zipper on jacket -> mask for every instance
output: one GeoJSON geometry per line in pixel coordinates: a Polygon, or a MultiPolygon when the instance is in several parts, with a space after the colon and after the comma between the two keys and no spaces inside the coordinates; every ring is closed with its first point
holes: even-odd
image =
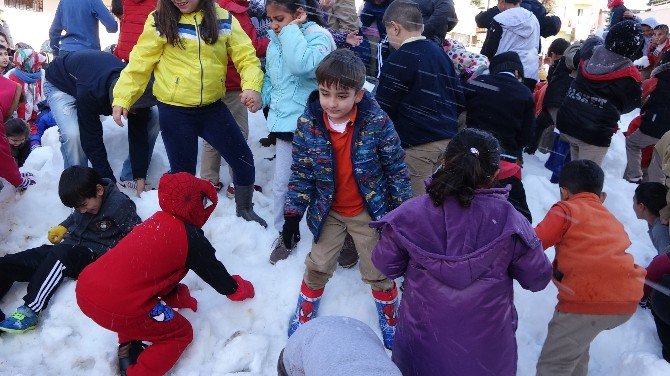
{"type": "Polygon", "coordinates": [[[201,38],[199,26],[197,20],[197,15],[194,15],[194,19],[196,34],[198,42],[198,58],[200,66],[200,99],[199,106],[202,106],[203,102],[203,89],[204,91],[203,82],[203,77],[204,73],[203,70],[203,66],[201,56],[201,38]]]}

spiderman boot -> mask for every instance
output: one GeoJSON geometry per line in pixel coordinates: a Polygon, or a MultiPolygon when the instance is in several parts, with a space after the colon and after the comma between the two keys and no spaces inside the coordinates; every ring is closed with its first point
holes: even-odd
{"type": "Polygon", "coordinates": [[[392,350],[393,342],[394,341],[398,309],[398,293],[397,286],[394,284],[393,288],[387,291],[378,291],[372,290],[372,294],[375,301],[384,345],[387,349],[392,350]]]}
{"type": "Polygon", "coordinates": [[[303,324],[315,317],[316,317],[319,305],[324,288],[317,290],[313,290],[308,287],[304,281],[302,283],[297,305],[296,310],[289,323],[288,337],[289,337],[303,324]]]}

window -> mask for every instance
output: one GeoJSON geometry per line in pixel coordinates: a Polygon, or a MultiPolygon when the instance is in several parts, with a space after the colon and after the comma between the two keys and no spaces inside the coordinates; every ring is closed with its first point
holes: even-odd
{"type": "Polygon", "coordinates": [[[20,9],[33,11],[38,12],[43,12],[43,0],[4,0],[4,5],[7,7],[16,8],[20,9]]]}
{"type": "Polygon", "coordinates": [[[584,15],[584,9],[577,9],[577,16],[579,17],[584,15]]]}

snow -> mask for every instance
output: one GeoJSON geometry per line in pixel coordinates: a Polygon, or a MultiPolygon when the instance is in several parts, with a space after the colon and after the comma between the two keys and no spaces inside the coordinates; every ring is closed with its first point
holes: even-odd
{"type": "MultiPolygon", "coordinates": [[[[191,272],[184,280],[200,303],[198,312],[181,311],[194,327],[194,340],[171,373],[177,375],[275,375],[277,356],[285,344],[288,320],[295,306],[304,267],[303,261],[310,247],[311,236],[303,220],[301,227],[302,239],[294,255],[274,266],[269,264],[268,259],[276,232],[235,217],[234,203],[222,194],[217,208],[203,230],[217,249],[217,256],[232,274],[239,274],[253,282],[256,293],[255,299],[235,303],[218,294],[191,272]]],[[[99,327],[79,311],[74,296],[75,281],[64,282],[41,317],[37,329],[24,335],[0,335],[0,375],[64,374],[85,375],[107,375],[116,373],[116,339],[114,334],[99,327]]],[[[70,211],[59,202],[57,184],[62,167],[57,130],[53,128],[47,131],[43,139],[44,147],[33,152],[22,170],[34,172],[39,182],[21,195],[6,185],[0,194],[0,256],[45,244],[48,229],[65,218],[70,211]]],[[[590,375],[669,375],[670,367],[660,356],[661,348],[650,312],[640,309],[624,326],[600,334],[591,347],[590,375]]],[[[625,226],[633,244],[629,249],[638,264],[646,266],[656,253],[648,237],[646,223],[636,219],[632,209],[632,197],[635,186],[621,179],[625,163],[624,139],[621,131],[615,135],[603,165],[606,175],[607,206],[625,226]]],[[[535,366],[556,302],[556,288],[551,284],[543,292],[531,293],[516,286],[516,305],[519,316],[517,335],[519,354],[518,375],[535,375],[535,366]]],[[[373,301],[368,287],[361,282],[358,269],[348,270],[338,269],[325,291],[319,314],[349,316],[365,322],[380,335],[373,301]]],[[[526,156],[523,180],[536,224],[559,198],[558,187],[549,182],[550,172],[542,166],[547,155],[526,156]]],[[[264,192],[255,194],[255,210],[269,221],[272,208],[271,185],[273,161],[266,160],[275,154],[273,148],[261,148],[256,140],[265,135],[264,121],[261,114],[251,114],[249,142],[255,155],[257,183],[263,186],[264,192]]],[[[126,130],[106,119],[104,123],[105,143],[117,177],[127,152],[126,130]]],[[[168,167],[163,145],[159,138],[147,179],[155,186],[158,178],[168,167]]],[[[138,213],[144,220],[159,209],[156,190],[135,198],[138,213]]],[[[7,315],[20,304],[26,285],[18,282],[0,304],[7,315]]],[[[635,112],[623,117],[620,127],[625,129],[635,112]]],[[[229,182],[227,167],[220,169],[225,183],[229,182]]],[[[553,259],[553,250],[548,250],[549,257],[553,259]]]]}

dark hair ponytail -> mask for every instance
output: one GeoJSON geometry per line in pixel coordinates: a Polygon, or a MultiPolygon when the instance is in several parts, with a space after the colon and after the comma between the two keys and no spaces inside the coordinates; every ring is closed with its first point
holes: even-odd
{"type": "Polygon", "coordinates": [[[321,26],[326,25],[321,15],[322,10],[317,0],[266,0],[266,6],[273,4],[286,8],[290,13],[295,13],[299,8],[303,8],[307,15],[307,20],[314,22],[321,26]]]}
{"type": "MultiPolygon", "coordinates": [[[[182,14],[180,10],[173,4],[171,0],[159,0],[154,16],[155,26],[160,35],[166,37],[169,44],[183,48],[183,44],[179,35],[178,24],[182,14]]],[[[219,35],[219,27],[214,0],[200,0],[200,8],[203,13],[202,23],[200,25],[200,35],[206,44],[213,44],[217,42],[219,35]]]]}
{"type": "Polygon", "coordinates": [[[433,175],[431,182],[427,188],[427,192],[435,206],[441,206],[448,196],[455,196],[462,206],[469,207],[474,197],[475,190],[481,188],[489,188],[493,182],[493,177],[499,167],[501,150],[499,143],[495,137],[489,133],[478,129],[467,128],[458,133],[450,142],[443,156],[442,165],[433,175]]]}

